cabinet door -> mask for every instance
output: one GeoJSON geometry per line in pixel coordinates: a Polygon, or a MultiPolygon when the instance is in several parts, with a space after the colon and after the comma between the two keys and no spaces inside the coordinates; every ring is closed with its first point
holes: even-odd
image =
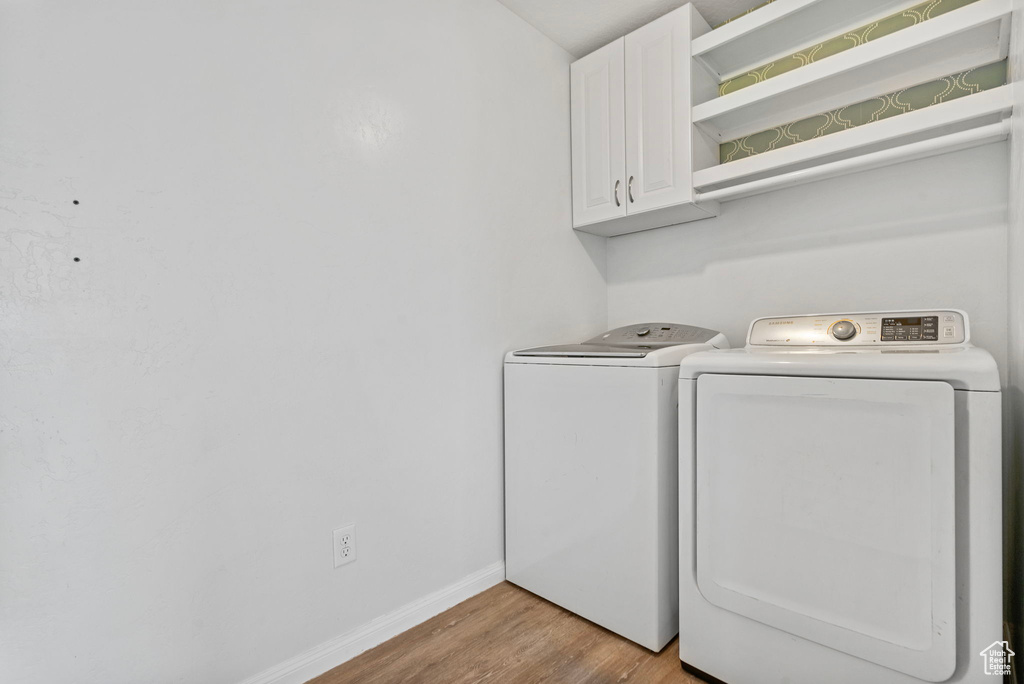
{"type": "Polygon", "coordinates": [[[579,226],[626,215],[625,187],[624,98],[624,40],[620,39],[571,64],[571,130],[573,209],[573,226],[579,226]]]}
{"type": "Polygon", "coordinates": [[[692,19],[689,6],[685,6],[627,35],[625,39],[625,66],[627,203],[629,213],[692,201],[690,60],[689,47],[692,19]]]}

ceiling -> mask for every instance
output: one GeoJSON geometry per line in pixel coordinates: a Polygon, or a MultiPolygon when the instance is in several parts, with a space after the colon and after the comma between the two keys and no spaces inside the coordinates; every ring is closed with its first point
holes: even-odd
{"type": "MultiPolygon", "coordinates": [[[[645,24],[684,4],[688,0],[498,0],[504,5],[574,56],[580,57],[645,24]]],[[[764,0],[691,0],[701,14],[713,27],[764,2],[764,0]]]]}

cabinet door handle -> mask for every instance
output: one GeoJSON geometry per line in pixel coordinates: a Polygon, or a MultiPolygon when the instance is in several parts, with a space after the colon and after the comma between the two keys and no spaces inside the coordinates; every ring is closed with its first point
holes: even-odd
{"type": "Polygon", "coordinates": [[[614,187],[614,198],[616,207],[621,206],[618,193],[619,193],[619,187],[621,183],[621,180],[616,180],[614,187]]]}
{"type": "Polygon", "coordinates": [[[633,197],[632,190],[632,185],[634,178],[633,176],[630,176],[628,180],[627,187],[627,195],[630,203],[634,203],[635,201],[633,197]]]}

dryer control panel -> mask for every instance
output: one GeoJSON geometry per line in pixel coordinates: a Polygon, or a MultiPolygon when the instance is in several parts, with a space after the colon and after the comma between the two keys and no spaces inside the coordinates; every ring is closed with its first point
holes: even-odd
{"type": "Polygon", "coordinates": [[[969,340],[969,325],[966,313],[953,309],[834,314],[818,314],[762,318],[756,320],[751,324],[747,341],[748,346],[808,346],[823,347],[866,346],[883,347],[905,345],[915,346],[926,345],[963,344],[969,340]]]}

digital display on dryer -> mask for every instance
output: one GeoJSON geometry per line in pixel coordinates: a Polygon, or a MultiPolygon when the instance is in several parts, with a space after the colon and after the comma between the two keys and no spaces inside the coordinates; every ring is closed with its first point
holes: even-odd
{"type": "Polygon", "coordinates": [[[914,341],[938,341],[938,335],[937,328],[938,316],[928,317],[882,318],[881,341],[905,342],[914,341]]]}

